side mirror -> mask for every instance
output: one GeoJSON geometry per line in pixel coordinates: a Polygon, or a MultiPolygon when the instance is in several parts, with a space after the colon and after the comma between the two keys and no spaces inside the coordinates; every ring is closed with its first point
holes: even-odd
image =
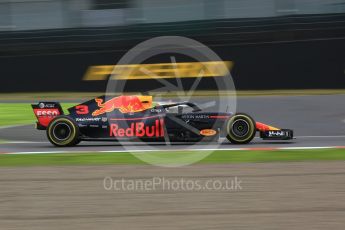
{"type": "Polygon", "coordinates": [[[203,111],[199,108],[194,108],[192,112],[198,112],[203,111]]]}
{"type": "Polygon", "coordinates": [[[182,106],[178,106],[178,114],[182,114],[183,112],[183,107],[182,106]]]}

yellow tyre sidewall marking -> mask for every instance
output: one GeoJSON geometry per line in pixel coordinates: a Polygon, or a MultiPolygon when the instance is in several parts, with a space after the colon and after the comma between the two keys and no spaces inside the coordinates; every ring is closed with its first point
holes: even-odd
{"type": "Polygon", "coordinates": [[[74,124],[74,123],[69,120],[65,118],[60,118],[53,121],[53,122],[49,127],[48,134],[50,138],[55,144],[60,145],[66,145],[70,143],[75,137],[76,133],[76,128],[74,124]],[[57,122],[62,122],[60,121],[65,121],[65,122],[70,124],[72,128],[72,131],[70,137],[68,139],[61,142],[56,142],[54,138],[53,138],[51,134],[52,128],[57,122]]]}
{"type": "Polygon", "coordinates": [[[255,125],[252,120],[248,116],[242,115],[235,115],[228,121],[227,126],[227,135],[228,135],[233,139],[238,142],[245,142],[250,139],[252,135],[250,135],[245,139],[239,139],[233,135],[231,131],[230,124],[232,124],[233,123],[235,119],[241,118],[248,122],[249,126],[249,132],[247,133],[252,133],[255,129],[255,125]]]}

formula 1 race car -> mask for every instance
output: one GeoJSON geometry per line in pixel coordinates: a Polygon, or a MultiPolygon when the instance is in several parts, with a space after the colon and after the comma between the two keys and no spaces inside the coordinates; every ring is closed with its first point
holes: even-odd
{"type": "Polygon", "coordinates": [[[191,102],[184,102],[164,104],[154,104],[152,100],[152,96],[123,96],[113,97],[106,101],[106,97],[102,96],[75,106],[68,109],[69,114],[65,115],[59,103],[55,102],[41,102],[31,105],[37,118],[36,128],[40,130],[46,130],[47,136],[50,142],[56,146],[73,146],[82,141],[139,141],[184,142],[217,141],[220,137],[225,136],[232,144],[245,144],[250,142],[258,131],[262,139],[279,140],[289,140],[293,138],[293,131],[288,129],[280,129],[262,123],[256,122],[249,116],[243,113],[230,113],[204,112],[195,104],[191,102]]]}

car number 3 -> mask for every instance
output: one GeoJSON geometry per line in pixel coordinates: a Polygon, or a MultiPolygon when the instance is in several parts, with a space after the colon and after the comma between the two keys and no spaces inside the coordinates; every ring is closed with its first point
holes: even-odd
{"type": "Polygon", "coordinates": [[[84,115],[82,114],[87,114],[89,113],[89,109],[88,106],[84,105],[79,105],[77,106],[76,107],[76,113],[79,114],[84,115]]]}

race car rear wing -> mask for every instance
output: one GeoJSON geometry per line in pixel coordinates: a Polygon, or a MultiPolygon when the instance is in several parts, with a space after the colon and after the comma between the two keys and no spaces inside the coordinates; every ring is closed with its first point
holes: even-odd
{"type": "Polygon", "coordinates": [[[36,128],[40,130],[45,130],[49,124],[51,120],[55,118],[56,116],[63,115],[64,113],[60,104],[61,103],[55,102],[40,102],[37,104],[33,104],[31,105],[33,109],[35,115],[38,121],[36,123],[36,128]]]}

